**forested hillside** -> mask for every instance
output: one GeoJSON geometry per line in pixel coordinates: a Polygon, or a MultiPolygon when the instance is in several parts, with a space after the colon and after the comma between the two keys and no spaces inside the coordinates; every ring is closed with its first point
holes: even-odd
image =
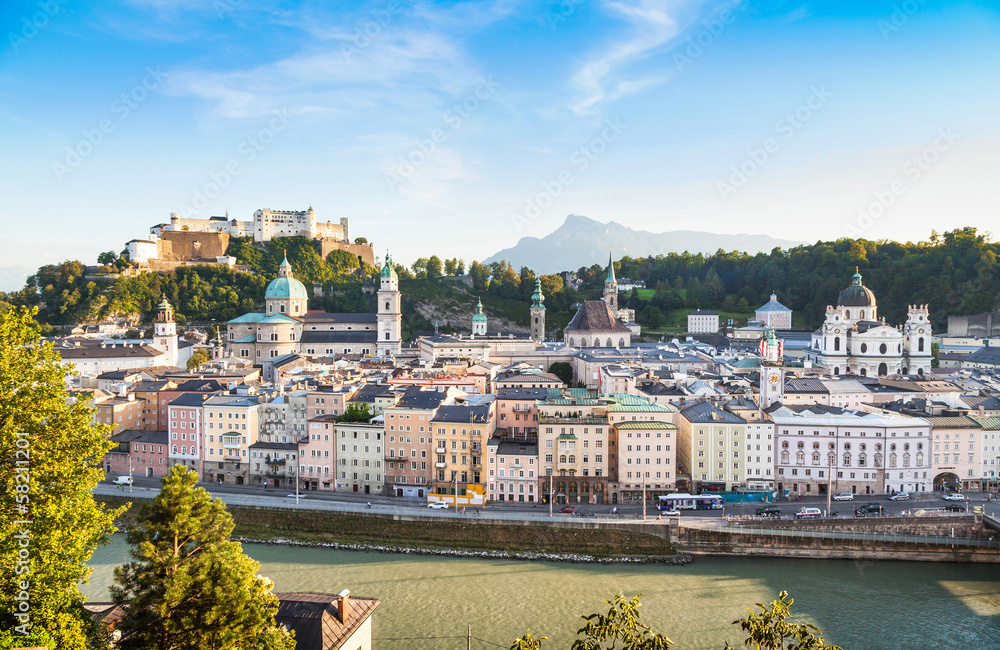
{"type": "MultiPolygon", "coordinates": [[[[822,321],[824,310],[850,282],[856,265],[879,301],[880,312],[891,324],[904,321],[907,304],[929,303],[936,330],[943,330],[949,314],[971,314],[996,309],[1000,301],[1000,271],[996,262],[1000,246],[973,228],[962,228],[916,243],[846,239],[757,254],[719,251],[713,255],[670,254],[636,259],[625,257],[615,263],[617,277],[646,281],[647,290],[622,293],[620,304],[636,309],[638,322],[648,327],[681,323],[682,314],[693,307],[710,308],[745,319],[775,291],[780,301],[795,311],[796,326],[814,328],[822,321]]],[[[175,305],[179,321],[224,321],[262,305],[264,291],[285,254],[311,294],[316,282],[324,287],[324,296],[311,298],[310,308],[334,311],[366,311],[370,308],[362,290],[363,281],[377,273],[375,268],[358,269],[357,257],[337,250],[323,260],[309,239],[285,238],[260,246],[247,239],[233,239],[228,252],[254,271],[250,274],[213,266],[183,267],[166,274],[88,275],[82,262],[71,261],[41,267],[21,291],[0,296],[5,302],[39,306],[39,321],[49,327],[116,316],[133,316],[137,322],[148,322],[162,293],[175,305]]],[[[516,270],[507,262],[471,263],[465,282],[445,278],[465,272],[464,260],[433,257],[419,259],[409,268],[397,265],[404,294],[405,334],[434,327],[409,307],[416,305],[470,305],[480,295],[488,313],[525,326],[536,276],[527,266],[516,270]]],[[[607,270],[603,262],[575,271],[584,283],[579,290],[566,288],[562,275],[541,275],[550,333],[566,325],[577,301],[600,297],[607,270]]]]}

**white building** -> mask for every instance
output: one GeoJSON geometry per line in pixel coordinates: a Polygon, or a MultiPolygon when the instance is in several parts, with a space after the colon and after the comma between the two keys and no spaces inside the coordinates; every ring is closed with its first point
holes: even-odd
{"type": "Polygon", "coordinates": [[[699,310],[689,313],[687,317],[687,331],[691,334],[719,333],[719,314],[710,310],[699,310]]]}
{"type": "Polygon", "coordinates": [[[775,426],[776,456],[776,488],[781,494],[826,495],[832,471],[832,493],[883,494],[891,490],[919,493],[931,491],[933,484],[931,457],[931,424],[925,419],[892,414],[876,414],[820,405],[805,406],[777,406],[768,413],[775,426]]]}
{"type": "Polygon", "coordinates": [[[340,492],[371,494],[382,494],[384,473],[382,464],[385,456],[383,452],[384,420],[379,416],[369,422],[347,423],[339,423],[335,424],[336,438],[335,454],[336,458],[336,490],[340,492]]]}
{"type": "Polygon", "coordinates": [[[812,334],[811,346],[806,357],[815,361],[828,372],[835,375],[850,373],[866,376],[883,376],[889,374],[923,374],[930,371],[932,332],[927,305],[911,305],[908,309],[907,321],[897,328],[878,320],[876,299],[873,293],[863,285],[861,273],[855,272],[851,285],[841,292],[836,307],[827,306],[825,323],[812,334]]]}
{"type": "Polygon", "coordinates": [[[769,420],[761,422],[746,422],[746,448],[744,466],[747,488],[753,490],[774,490],[774,423],[769,420]]]}
{"type": "Polygon", "coordinates": [[[756,310],[755,315],[755,321],[763,326],[779,330],[787,330],[792,328],[792,310],[777,301],[777,295],[773,293],[770,296],[770,301],[756,310]]]}
{"type": "Polygon", "coordinates": [[[538,460],[538,442],[499,436],[492,436],[486,444],[487,490],[487,499],[492,502],[503,501],[534,502],[538,500],[536,492],[538,460]]]}

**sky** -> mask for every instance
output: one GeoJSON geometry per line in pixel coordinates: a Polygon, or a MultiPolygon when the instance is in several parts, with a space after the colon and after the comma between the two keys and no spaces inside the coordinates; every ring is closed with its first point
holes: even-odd
{"type": "Polygon", "coordinates": [[[851,2],[585,0],[446,2],[284,2],[276,0],[4,0],[0,10],[0,291],[18,289],[37,267],[71,258],[94,264],[99,251],[119,251],[176,212],[195,218],[225,214],[247,221],[258,208],[301,210],[312,205],[321,219],[351,218],[351,232],[405,263],[431,255],[480,260],[526,236],[543,237],[573,213],[651,231],[685,229],[724,233],[759,233],[808,242],[848,237],[925,241],[931,232],[969,226],[992,230],[1000,203],[1000,12],[995,1],[906,0],[851,2]]]}

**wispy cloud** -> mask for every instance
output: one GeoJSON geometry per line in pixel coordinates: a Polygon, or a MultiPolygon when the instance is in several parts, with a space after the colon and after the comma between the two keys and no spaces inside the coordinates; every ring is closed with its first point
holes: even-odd
{"type": "Polygon", "coordinates": [[[608,0],[603,5],[610,14],[628,23],[631,32],[627,38],[612,43],[604,52],[586,62],[574,76],[573,83],[586,95],[570,107],[577,113],[589,112],[598,103],[615,100],[668,80],[671,76],[659,76],[634,79],[622,79],[622,69],[657,52],[675,38],[682,31],[680,15],[687,14],[690,6],[699,4],[693,0],[678,0],[670,3],[659,0],[640,0],[632,3],[608,0]]]}

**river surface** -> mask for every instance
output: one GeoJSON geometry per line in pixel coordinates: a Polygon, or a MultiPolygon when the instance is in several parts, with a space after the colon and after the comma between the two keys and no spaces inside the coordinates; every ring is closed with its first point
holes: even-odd
{"type": "MultiPolygon", "coordinates": [[[[472,624],[473,648],[505,648],[527,628],[550,639],[544,646],[553,650],[568,649],[582,623],[579,615],[608,609],[602,602],[618,592],[643,594],[642,620],[670,638],[678,649],[722,650],[726,641],[738,646],[744,637],[732,621],[744,615],[744,608],[775,599],[783,588],[795,599],[792,620],[818,625],[827,640],[850,650],[1000,648],[1000,565],[812,560],[698,558],[689,566],[634,565],[581,565],[558,563],[459,559],[247,544],[243,550],[261,564],[261,574],[273,579],[276,591],[336,593],[347,587],[355,595],[382,599],[373,621],[375,650],[393,650],[405,648],[465,649],[467,625],[472,624]]],[[[81,591],[93,600],[107,600],[114,567],[126,559],[128,546],[120,533],[93,554],[93,579],[81,591]]]]}

